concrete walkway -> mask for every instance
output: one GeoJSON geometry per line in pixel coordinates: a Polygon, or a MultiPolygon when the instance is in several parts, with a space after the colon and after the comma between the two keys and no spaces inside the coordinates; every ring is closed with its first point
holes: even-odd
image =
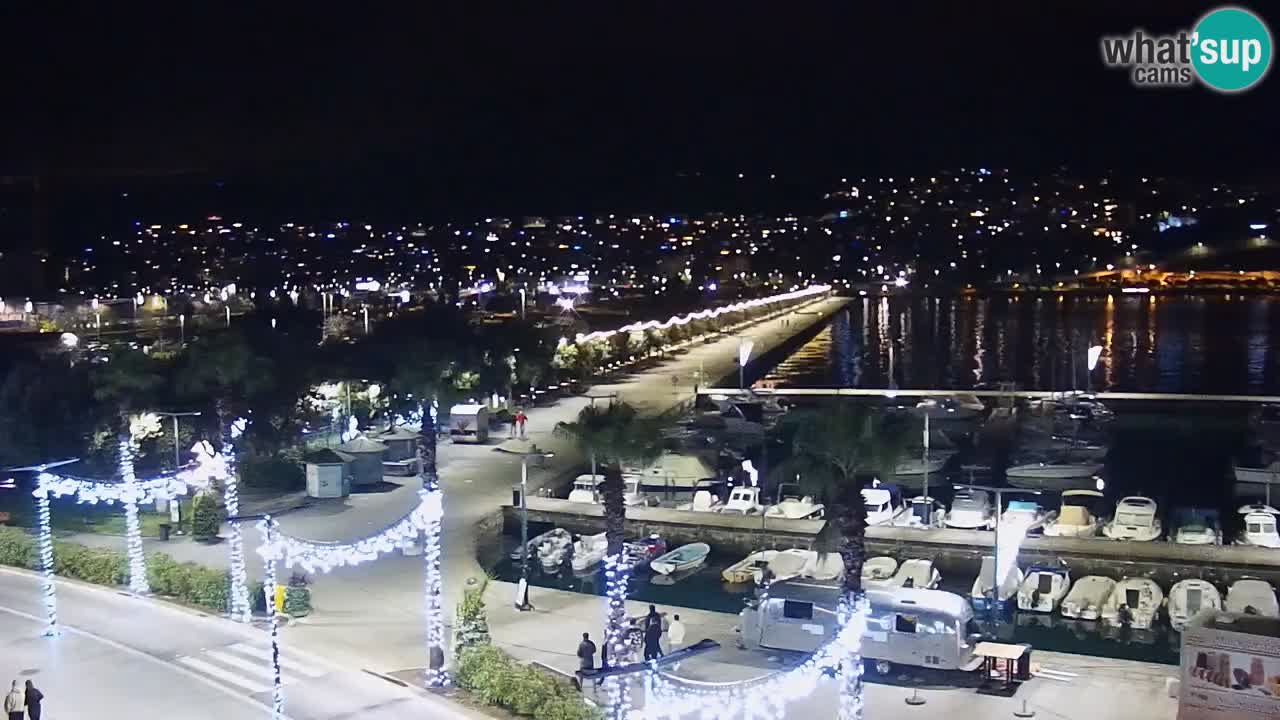
{"type": "MultiPolygon", "coordinates": [[[[1012,717],[1024,700],[1037,717],[1064,720],[1170,720],[1176,713],[1176,701],[1165,693],[1165,678],[1177,675],[1174,666],[1035,651],[1034,664],[1047,673],[1023,685],[1013,699],[978,695],[971,687],[958,686],[959,675],[914,668],[895,669],[887,678],[868,674],[867,718],[947,717],[968,718],[1012,717]],[[917,690],[927,703],[919,707],[905,705],[905,699],[917,690]]],[[[542,588],[532,589],[533,611],[521,613],[513,609],[514,585],[495,581],[486,594],[490,630],[495,642],[520,660],[542,663],[568,675],[577,669],[576,646],[582,632],[589,632],[598,644],[604,620],[604,598],[542,588]]],[[[660,606],[668,618],[677,613],[687,628],[686,645],[708,638],[717,641],[722,649],[682,662],[674,674],[693,681],[717,683],[747,681],[789,669],[802,659],[798,654],[749,651],[738,649],[737,616],[673,606],[660,606]]],[[[788,708],[787,717],[834,718],[837,700],[835,683],[825,682],[813,696],[788,708]]],[[[633,616],[647,613],[647,604],[631,602],[627,612],[633,616]]],[[[642,708],[643,700],[638,688],[633,702],[642,708]]]]}

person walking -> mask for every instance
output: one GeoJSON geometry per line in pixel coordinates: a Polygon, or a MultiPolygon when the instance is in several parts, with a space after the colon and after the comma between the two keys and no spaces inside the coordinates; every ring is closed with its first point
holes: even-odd
{"type": "Polygon", "coordinates": [[[40,720],[42,711],[41,704],[44,697],[41,691],[36,688],[31,680],[27,680],[25,684],[25,704],[27,709],[27,713],[30,720],[40,720]]]}
{"type": "Polygon", "coordinates": [[[589,633],[584,632],[580,643],[577,650],[577,656],[580,661],[580,670],[594,670],[594,657],[597,650],[596,644],[590,640],[589,633]]]}
{"type": "Polygon", "coordinates": [[[9,720],[24,720],[25,710],[25,695],[20,685],[18,680],[13,680],[10,692],[5,696],[4,703],[4,709],[9,720]]]}
{"type": "Polygon", "coordinates": [[[650,605],[649,612],[645,619],[644,640],[644,661],[654,660],[662,656],[661,639],[663,631],[661,615],[657,611],[655,605],[650,605]]]}
{"type": "Polygon", "coordinates": [[[516,413],[515,420],[517,426],[519,437],[524,440],[526,436],[526,424],[528,417],[522,409],[516,413]]]}
{"type": "Polygon", "coordinates": [[[668,648],[668,652],[674,651],[684,643],[686,629],[678,614],[675,614],[667,630],[668,648]]]}

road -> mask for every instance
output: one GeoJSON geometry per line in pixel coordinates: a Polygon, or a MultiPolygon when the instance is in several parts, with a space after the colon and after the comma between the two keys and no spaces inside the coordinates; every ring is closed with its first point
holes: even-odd
{"type": "MultiPolygon", "coordinates": [[[[265,631],[110,590],[62,582],[58,588],[59,615],[64,629],[58,638],[43,637],[37,577],[5,569],[0,572],[0,681],[31,679],[46,695],[45,716],[53,720],[76,718],[192,720],[269,717],[271,697],[270,649],[265,631]]],[[[293,720],[336,720],[340,718],[471,717],[444,703],[364,672],[358,663],[343,665],[287,647],[286,639],[282,660],[287,716],[293,720]]]]}

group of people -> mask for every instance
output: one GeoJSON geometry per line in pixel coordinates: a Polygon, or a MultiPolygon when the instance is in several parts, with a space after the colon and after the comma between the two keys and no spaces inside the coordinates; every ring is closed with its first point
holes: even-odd
{"type": "MultiPolygon", "coordinates": [[[[684,643],[686,629],[679,614],[674,614],[670,623],[666,623],[662,614],[658,612],[655,605],[650,605],[648,614],[640,620],[643,635],[644,661],[657,660],[665,653],[676,649],[684,643]],[[667,646],[665,652],[662,643],[664,633],[667,640],[667,646]]],[[[590,634],[584,632],[576,654],[580,662],[580,670],[594,670],[595,655],[598,647],[590,638],[590,634]]],[[[602,667],[609,667],[607,643],[605,647],[600,648],[602,667]]]]}
{"type": "Polygon", "coordinates": [[[7,720],[40,720],[42,711],[41,704],[44,697],[40,690],[36,688],[31,680],[25,681],[25,690],[18,680],[13,680],[11,689],[4,699],[4,710],[7,716],[7,720]]]}
{"type": "Polygon", "coordinates": [[[526,424],[529,418],[522,408],[518,408],[512,418],[509,428],[509,437],[513,438],[518,437],[522,439],[526,438],[526,424]]]}

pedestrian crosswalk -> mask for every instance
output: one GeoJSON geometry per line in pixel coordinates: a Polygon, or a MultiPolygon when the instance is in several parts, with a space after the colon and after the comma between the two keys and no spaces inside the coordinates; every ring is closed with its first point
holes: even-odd
{"type": "MultiPolygon", "coordinates": [[[[195,655],[178,656],[174,661],[190,670],[218,682],[252,693],[271,692],[273,680],[270,648],[246,643],[237,643],[217,648],[206,649],[195,655]]],[[[286,686],[306,678],[318,678],[328,673],[326,669],[306,664],[281,652],[281,681],[286,686]]]]}

